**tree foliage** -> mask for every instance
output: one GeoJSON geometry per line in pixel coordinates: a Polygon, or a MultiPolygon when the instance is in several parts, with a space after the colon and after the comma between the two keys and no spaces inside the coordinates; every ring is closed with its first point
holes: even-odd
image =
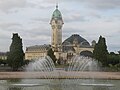
{"type": "Polygon", "coordinates": [[[120,55],[119,54],[111,53],[108,55],[108,63],[107,61],[108,65],[110,64],[113,65],[120,64],[120,55]]]}
{"type": "Polygon", "coordinates": [[[105,38],[101,36],[100,36],[97,44],[95,45],[93,53],[93,57],[98,60],[98,61],[102,63],[102,64],[104,67],[107,63],[107,58],[108,52],[105,38]]]}
{"type": "Polygon", "coordinates": [[[13,33],[12,42],[10,46],[10,53],[9,51],[7,60],[8,64],[12,69],[14,71],[18,70],[18,68],[19,68],[24,65],[23,64],[24,60],[23,62],[24,57],[24,53],[22,47],[23,47],[22,44],[22,40],[18,35],[16,32],[14,35],[13,33]]]}
{"type": "Polygon", "coordinates": [[[0,59],[0,64],[2,64],[6,65],[7,64],[7,60],[4,60],[0,59]]]}
{"type": "Polygon", "coordinates": [[[56,58],[54,54],[54,50],[53,52],[52,48],[48,50],[47,55],[51,57],[50,58],[54,61],[52,62],[56,63],[56,58]]]}
{"type": "Polygon", "coordinates": [[[117,52],[120,54],[120,51],[117,52]]]}

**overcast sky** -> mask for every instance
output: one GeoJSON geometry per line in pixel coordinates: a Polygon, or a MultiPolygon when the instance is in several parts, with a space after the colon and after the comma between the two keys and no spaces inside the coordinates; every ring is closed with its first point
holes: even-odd
{"type": "MultiPolygon", "coordinates": [[[[59,0],[59,10],[61,11],[63,18],[64,22],[63,31],[63,40],[65,40],[65,39],[73,34],[78,34],[85,38],[86,39],[91,43],[92,39],[98,41],[99,36],[101,35],[105,37],[107,42],[108,50],[117,52],[120,48],[120,0],[59,0]]],[[[11,42],[12,33],[19,33],[23,41],[23,42],[24,51],[27,46],[35,45],[48,44],[50,44],[51,40],[51,27],[49,23],[53,12],[55,10],[56,0],[0,0],[0,51],[8,51],[10,46],[11,42]]]]}

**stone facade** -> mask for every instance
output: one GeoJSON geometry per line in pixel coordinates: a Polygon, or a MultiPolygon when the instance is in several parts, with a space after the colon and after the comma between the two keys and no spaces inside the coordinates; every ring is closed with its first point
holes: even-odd
{"type": "Polygon", "coordinates": [[[26,60],[35,60],[46,56],[47,54],[48,49],[49,50],[51,46],[49,45],[34,45],[36,46],[31,46],[26,48],[25,57],[26,60]]]}

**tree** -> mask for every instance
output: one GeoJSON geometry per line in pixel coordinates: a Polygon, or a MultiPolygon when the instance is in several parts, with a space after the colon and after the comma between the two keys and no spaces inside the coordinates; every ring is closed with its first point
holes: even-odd
{"type": "Polygon", "coordinates": [[[54,50],[53,52],[52,48],[50,48],[47,53],[48,57],[49,55],[50,57],[53,61],[55,64],[56,62],[56,58],[54,54],[54,50]]]}
{"type": "Polygon", "coordinates": [[[120,54],[120,51],[117,52],[120,54]]]}
{"type": "Polygon", "coordinates": [[[7,62],[10,67],[11,67],[13,71],[17,71],[21,66],[23,66],[24,59],[23,61],[24,57],[24,53],[22,47],[23,47],[22,44],[22,40],[18,35],[16,32],[14,35],[13,33],[12,42],[10,46],[10,52],[8,54],[7,62]]]}
{"type": "Polygon", "coordinates": [[[98,61],[102,63],[103,66],[106,66],[107,64],[107,58],[108,52],[105,38],[101,36],[100,36],[97,44],[95,45],[93,53],[93,57],[98,60],[98,61]]]}
{"type": "Polygon", "coordinates": [[[115,53],[114,52],[110,52],[110,55],[115,55],[115,53]]]}
{"type": "Polygon", "coordinates": [[[108,60],[107,64],[110,65],[108,64],[115,65],[120,63],[120,58],[119,54],[109,54],[108,56],[108,60]]]}

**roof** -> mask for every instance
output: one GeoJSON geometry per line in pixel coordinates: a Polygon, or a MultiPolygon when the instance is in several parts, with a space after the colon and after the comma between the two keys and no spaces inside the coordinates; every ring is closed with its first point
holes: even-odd
{"type": "Polygon", "coordinates": [[[44,44],[45,45],[39,45],[31,46],[26,48],[26,51],[36,51],[43,50],[47,50],[52,46],[48,45],[44,44]]]}
{"type": "Polygon", "coordinates": [[[60,11],[58,9],[58,5],[57,5],[55,10],[52,15],[52,19],[62,19],[62,15],[60,11]]]}
{"type": "Polygon", "coordinates": [[[73,45],[75,43],[79,44],[81,46],[90,46],[89,42],[85,39],[79,35],[77,34],[73,34],[73,35],[66,39],[63,43],[63,45],[73,45]]]}
{"type": "Polygon", "coordinates": [[[68,38],[62,43],[63,49],[64,52],[72,50],[72,51],[76,51],[75,50],[73,45],[79,45],[79,47],[84,48],[91,48],[91,47],[88,41],[79,35],[78,34],[74,34],[68,38]]]}

